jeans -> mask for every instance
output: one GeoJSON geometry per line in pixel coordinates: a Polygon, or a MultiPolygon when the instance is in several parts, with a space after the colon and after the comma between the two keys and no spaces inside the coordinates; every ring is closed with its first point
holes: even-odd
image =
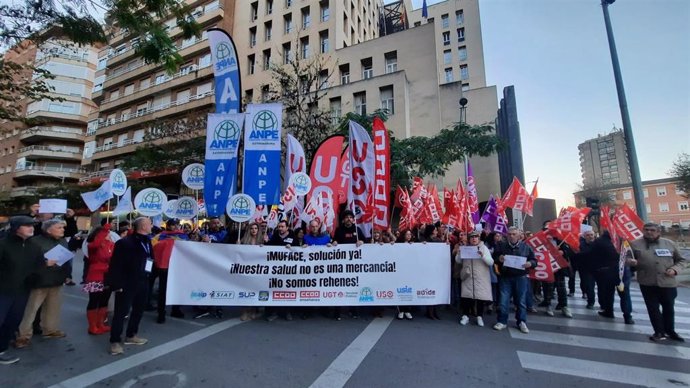
{"type": "Polygon", "coordinates": [[[14,338],[15,334],[22,319],[25,308],[30,294],[8,295],[0,294],[0,352],[4,352],[8,349],[10,340],[14,338]]]}
{"type": "Polygon", "coordinates": [[[139,325],[148,299],[148,286],[147,281],[143,281],[131,288],[125,288],[120,292],[115,292],[115,308],[111,326],[110,343],[121,342],[121,338],[125,316],[129,313],[130,315],[126,331],[126,337],[132,337],[137,334],[139,325]]]}
{"type": "Polygon", "coordinates": [[[528,280],[526,276],[521,276],[509,277],[503,276],[499,278],[500,303],[498,313],[498,323],[507,324],[508,318],[508,314],[510,307],[510,302],[513,296],[518,303],[516,303],[516,313],[515,317],[518,324],[521,322],[526,322],[526,302],[528,286],[528,280]]]}
{"type": "Polygon", "coordinates": [[[664,288],[656,286],[646,286],[640,285],[640,289],[655,333],[667,334],[671,334],[675,332],[674,325],[674,302],[677,295],[677,288],[664,288]],[[658,310],[661,305],[662,311],[658,310]]]}
{"type": "Polygon", "coordinates": [[[632,276],[632,273],[629,267],[626,266],[624,272],[623,277],[624,291],[622,292],[618,290],[618,294],[620,299],[620,308],[623,313],[624,317],[631,317],[632,311],[632,304],[630,290],[630,284],[632,276]]]}
{"type": "Polygon", "coordinates": [[[551,306],[551,301],[553,297],[553,291],[555,286],[558,298],[558,306],[563,307],[567,307],[567,294],[565,282],[565,274],[568,269],[564,269],[557,271],[554,275],[555,280],[554,283],[544,283],[544,301],[547,306],[551,306]]]}
{"type": "Polygon", "coordinates": [[[594,271],[594,277],[596,282],[599,302],[602,310],[608,314],[613,314],[614,295],[616,287],[619,282],[618,271],[617,267],[604,267],[606,268],[601,268],[594,271]]]}

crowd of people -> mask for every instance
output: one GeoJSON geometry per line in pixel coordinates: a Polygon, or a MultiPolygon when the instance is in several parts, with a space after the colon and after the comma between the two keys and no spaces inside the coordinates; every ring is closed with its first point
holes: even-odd
{"type": "MultiPolygon", "coordinates": [[[[81,289],[89,295],[86,310],[87,332],[92,335],[109,334],[110,355],[124,354],[124,345],[144,345],[148,340],[138,336],[140,322],[146,310],[157,311],[156,323],[164,324],[168,315],[166,297],[170,259],[174,243],[179,240],[223,244],[268,245],[297,249],[311,245],[431,243],[448,244],[451,260],[451,303],[447,308],[458,312],[460,326],[466,326],[472,319],[479,326],[484,326],[485,314],[496,313],[495,331],[507,328],[509,315],[514,308],[516,325],[521,332],[528,333],[528,313],[538,313],[540,307],[547,316],[554,316],[557,310],[566,318],[574,318],[568,307],[568,298],[576,297],[576,275],[580,278],[581,297],[587,301],[587,308],[594,310],[598,301],[599,316],[614,319],[615,293],[619,295],[624,322],[633,325],[630,281],[636,275],[654,331],[652,341],[683,340],[674,329],[674,303],[677,285],[676,276],[688,264],[672,241],[660,237],[660,226],[652,223],[644,224],[644,237],[630,243],[634,255],[627,259],[622,281],[619,275],[619,255],[607,230],[597,237],[591,229],[584,232],[577,252],[546,230],[548,237],[570,265],[555,272],[553,283],[530,280],[529,275],[537,265],[534,251],[524,242],[532,233],[511,226],[505,235],[477,230],[467,233],[439,224],[422,225],[410,230],[374,230],[369,239],[355,223],[354,214],[347,209],[341,213],[338,226],[331,236],[316,219],[292,231],[286,220],[281,221],[270,231],[265,222],[252,222],[240,231],[236,226],[224,227],[220,218],[211,218],[198,229],[174,219],[167,220],[164,229],[153,226],[151,219],[142,217],[114,224],[105,220],[86,235],[77,232],[74,213],[70,211],[62,218],[33,209],[31,214],[12,217],[5,237],[0,240],[0,364],[12,364],[20,358],[7,352],[11,342],[17,350],[31,346],[32,335],[42,335],[45,339],[62,338],[67,334],[60,329],[61,298],[63,285],[73,285],[71,262],[61,265],[45,254],[59,244],[72,251],[81,249],[85,255],[81,289]],[[524,265],[506,265],[506,259],[524,257],[524,265]],[[110,318],[108,306],[114,293],[114,310],[110,318]]],[[[272,321],[281,317],[291,321],[296,313],[303,319],[320,312],[338,321],[347,315],[355,319],[366,313],[379,318],[386,312],[383,307],[326,308],[266,307],[263,311],[255,307],[241,308],[239,319],[243,321],[262,318],[272,321]]],[[[195,318],[224,316],[221,307],[193,307],[189,312],[195,318]]],[[[391,306],[398,320],[412,320],[420,306],[391,306]]],[[[432,320],[441,319],[437,306],[423,306],[425,316],[432,320]]],[[[185,318],[184,306],[170,306],[170,317],[185,318]]]]}

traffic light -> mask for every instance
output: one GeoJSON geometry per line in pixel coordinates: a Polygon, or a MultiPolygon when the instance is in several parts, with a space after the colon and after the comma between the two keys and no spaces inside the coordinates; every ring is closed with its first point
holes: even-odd
{"type": "Polygon", "coordinates": [[[586,200],[586,206],[590,208],[591,210],[589,214],[591,216],[599,216],[600,214],[600,200],[597,198],[587,197],[586,200]]]}

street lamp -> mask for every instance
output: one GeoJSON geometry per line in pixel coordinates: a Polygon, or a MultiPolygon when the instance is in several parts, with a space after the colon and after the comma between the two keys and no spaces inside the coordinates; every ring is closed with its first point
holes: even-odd
{"type": "MultiPolygon", "coordinates": [[[[460,109],[460,122],[459,120],[460,125],[464,125],[466,122],[466,108],[468,101],[468,99],[464,97],[461,97],[459,101],[460,109]]],[[[468,156],[465,152],[464,157],[465,163],[465,182],[467,182],[469,178],[469,163],[468,156]]],[[[462,96],[462,91],[461,94],[462,96]]]]}
{"type": "Polygon", "coordinates": [[[624,88],[616,47],[611,24],[608,10],[608,6],[616,1],[614,0],[601,0],[611,57],[618,97],[622,120],[623,129],[629,166],[631,174],[632,186],[634,195],[637,214],[641,219],[646,220],[647,216],[646,207],[644,203],[644,199],[636,151],[624,88]]]}

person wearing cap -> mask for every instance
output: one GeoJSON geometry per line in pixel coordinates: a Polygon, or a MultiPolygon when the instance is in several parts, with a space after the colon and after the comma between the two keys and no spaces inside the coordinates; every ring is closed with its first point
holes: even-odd
{"type": "Polygon", "coordinates": [[[11,218],[9,223],[10,227],[8,235],[0,240],[0,364],[5,365],[19,362],[19,357],[13,356],[7,353],[10,341],[14,336],[22,319],[25,308],[29,298],[30,291],[29,282],[33,274],[45,265],[55,265],[54,261],[44,261],[41,249],[28,239],[34,235],[34,219],[27,216],[16,216],[11,218]]]}
{"type": "Polygon", "coordinates": [[[636,269],[638,283],[655,333],[649,339],[656,342],[668,339],[684,342],[683,338],[675,331],[674,323],[674,305],[677,294],[678,281],[676,277],[688,265],[688,261],[682,257],[674,241],[660,237],[660,225],[653,223],[646,223],[643,227],[643,237],[635,240],[630,244],[632,249],[634,258],[629,258],[626,263],[636,269]]]}
{"type": "MultiPolygon", "coordinates": [[[[68,275],[64,266],[51,265],[53,266],[41,266],[35,274],[35,279],[32,283],[32,288],[22,320],[19,326],[15,347],[19,349],[29,346],[33,333],[33,323],[40,308],[41,320],[40,324],[43,334],[43,338],[62,338],[66,336],[64,332],[58,329],[62,299],[62,287],[68,275]]],[[[64,237],[64,231],[65,225],[64,221],[57,219],[52,219],[41,222],[42,235],[33,237],[30,242],[38,246],[43,256],[59,244],[67,250],[67,242],[64,237]]]]}
{"type": "Polygon", "coordinates": [[[469,258],[463,258],[461,252],[456,255],[455,261],[461,264],[461,277],[462,281],[461,298],[462,315],[459,323],[464,326],[469,322],[469,315],[475,315],[478,326],[484,327],[483,316],[484,305],[492,301],[491,271],[494,262],[489,250],[480,239],[480,233],[474,230],[468,234],[469,243],[468,245],[476,248],[479,259],[469,258]]]}
{"type": "MultiPolygon", "coordinates": [[[[159,280],[159,284],[157,300],[157,323],[164,323],[166,314],[166,297],[169,265],[170,259],[175,241],[188,241],[188,236],[181,228],[179,220],[174,218],[167,221],[165,230],[153,237],[152,241],[154,256],[154,261],[153,272],[157,274],[159,280]]],[[[171,316],[177,318],[184,318],[184,314],[178,305],[172,306],[171,316]]]]}

